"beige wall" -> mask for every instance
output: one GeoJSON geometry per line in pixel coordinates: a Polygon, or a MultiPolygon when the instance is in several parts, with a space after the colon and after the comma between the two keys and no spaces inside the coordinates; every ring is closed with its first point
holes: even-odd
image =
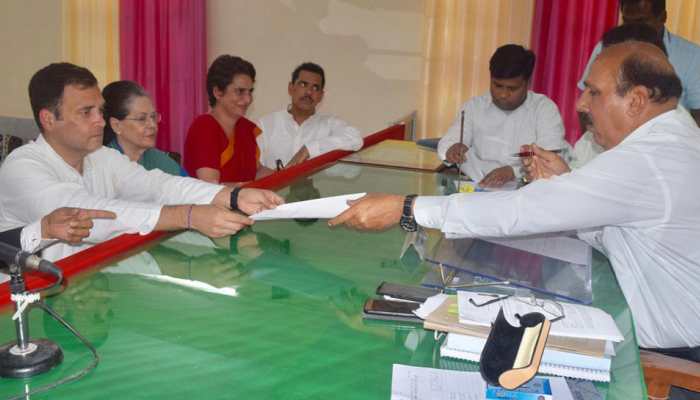
{"type": "MultiPolygon", "coordinates": [[[[341,116],[367,134],[383,128],[414,110],[418,101],[421,74],[424,6],[422,0],[272,0],[248,1],[208,0],[208,63],[222,53],[239,55],[253,62],[258,72],[255,102],[249,113],[253,119],[286,106],[289,100],[286,89],[293,67],[304,61],[313,61],[323,65],[327,75],[326,96],[319,110],[341,116]]],[[[0,116],[31,117],[27,88],[29,78],[39,67],[62,59],[62,37],[61,26],[62,2],[57,0],[3,0],[0,16],[0,52],[3,56],[0,72],[0,116]]]]}
{"type": "Polygon", "coordinates": [[[304,61],[318,62],[325,69],[327,82],[325,98],[318,111],[335,114],[356,126],[365,134],[373,133],[414,110],[418,102],[421,74],[424,6],[422,0],[269,0],[247,1],[209,0],[207,14],[208,22],[208,64],[219,55],[226,53],[240,56],[252,62],[257,70],[255,101],[248,115],[255,119],[267,113],[284,108],[288,104],[287,85],[294,67],[304,61]]]}
{"type": "Polygon", "coordinates": [[[0,15],[0,52],[2,59],[0,68],[0,116],[28,117],[32,115],[27,92],[28,82],[35,71],[51,62],[61,59],[62,49],[61,20],[61,1],[51,0],[3,0],[0,15]]]}

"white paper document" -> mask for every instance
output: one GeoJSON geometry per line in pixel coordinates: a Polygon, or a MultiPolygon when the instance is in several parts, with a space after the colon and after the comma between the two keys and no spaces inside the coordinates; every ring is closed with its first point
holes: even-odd
{"type": "Polygon", "coordinates": [[[250,216],[253,220],[260,221],[280,219],[309,218],[316,218],[329,219],[335,217],[350,207],[346,204],[348,200],[354,200],[364,196],[367,193],[356,193],[296,202],[284,204],[270,210],[265,210],[250,216]]]}
{"type": "MultiPolygon", "coordinates": [[[[392,383],[391,400],[485,400],[486,383],[478,372],[470,372],[418,367],[394,364],[392,374],[392,383]]],[[[559,400],[573,400],[572,396],[565,379],[558,377],[549,377],[553,398],[559,400]]]]}
{"type": "Polygon", "coordinates": [[[419,317],[424,320],[439,307],[440,307],[449,296],[445,294],[440,293],[430,297],[417,309],[412,312],[419,317]]]}
{"type": "Polygon", "coordinates": [[[486,383],[478,372],[468,372],[418,367],[394,364],[392,375],[392,387],[391,400],[450,400],[454,399],[467,400],[481,400],[485,398],[486,383]]]}
{"type": "MultiPolygon", "coordinates": [[[[458,295],[459,323],[486,326],[490,326],[497,316],[500,309],[503,308],[504,316],[512,326],[521,326],[514,314],[523,315],[532,312],[540,312],[548,319],[556,318],[561,311],[556,307],[552,307],[549,300],[543,303],[541,299],[534,300],[545,308],[529,304],[531,300],[526,297],[512,297],[486,305],[478,307],[471,303],[470,299],[478,305],[494,299],[494,294],[481,294],[459,290],[458,295]]],[[[567,337],[606,340],[620,343],[624,338],[610,315],[603,310],[593,307],[561,302],[558,302],[564,310],[564,318],[553,323],[550,330],[550,335],[567,337]]]]}

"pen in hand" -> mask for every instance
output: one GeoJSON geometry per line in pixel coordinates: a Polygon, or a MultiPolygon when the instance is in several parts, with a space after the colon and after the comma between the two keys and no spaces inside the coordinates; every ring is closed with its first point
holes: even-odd
{"type": "MultiPolygon", "coordinates": [[[[531,151],[524,151],[520,152],[511,154],[511,157],[516,157],[523,158],[532,157],[536,154],[535,153],[531,151]]],[[[554,153],[560,153],[564,150],[560,149],[557,149],[553,150],[544,150],[554,153]]]]}

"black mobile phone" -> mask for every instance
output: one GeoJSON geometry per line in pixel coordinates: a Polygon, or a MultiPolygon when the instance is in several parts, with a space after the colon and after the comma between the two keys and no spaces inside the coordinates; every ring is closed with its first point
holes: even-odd
{"type": "Polygon", "coordinates": [[[420,304],[412,302],[407,302],[377,299],[369,299],[364,303],[363,314],[363,318],[413,322],[423,322],[420,318],[413,313],[413,311],[419,308],[420,304]]]}
{"type": "Polygon", "coordinates": [[[416,286],[411,286],[387,282],[382,282],[377,289],[376,294],[384,296],[423,303],[426,299],[440,293],[439,289],[416,286]]]}

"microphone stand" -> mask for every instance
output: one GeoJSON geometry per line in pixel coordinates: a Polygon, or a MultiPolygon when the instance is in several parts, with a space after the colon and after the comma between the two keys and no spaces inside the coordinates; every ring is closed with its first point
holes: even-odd
{"type": "Polygon", "coordinates": [[[9,265],[11,296],[12,300],[15,304],[15,312],[14,316],[17,338],[16,342],[10,342],[0,346],[0,377],[21,378],[30,377],[48,371],[63,361],[63,354],[59,346],[47,339],[38,339],[30,340],[26,309],[29,304],[39,299],[39,294],[27,293],[25,282],[22,273],[22,269],[16,262],[9,265]]]}

